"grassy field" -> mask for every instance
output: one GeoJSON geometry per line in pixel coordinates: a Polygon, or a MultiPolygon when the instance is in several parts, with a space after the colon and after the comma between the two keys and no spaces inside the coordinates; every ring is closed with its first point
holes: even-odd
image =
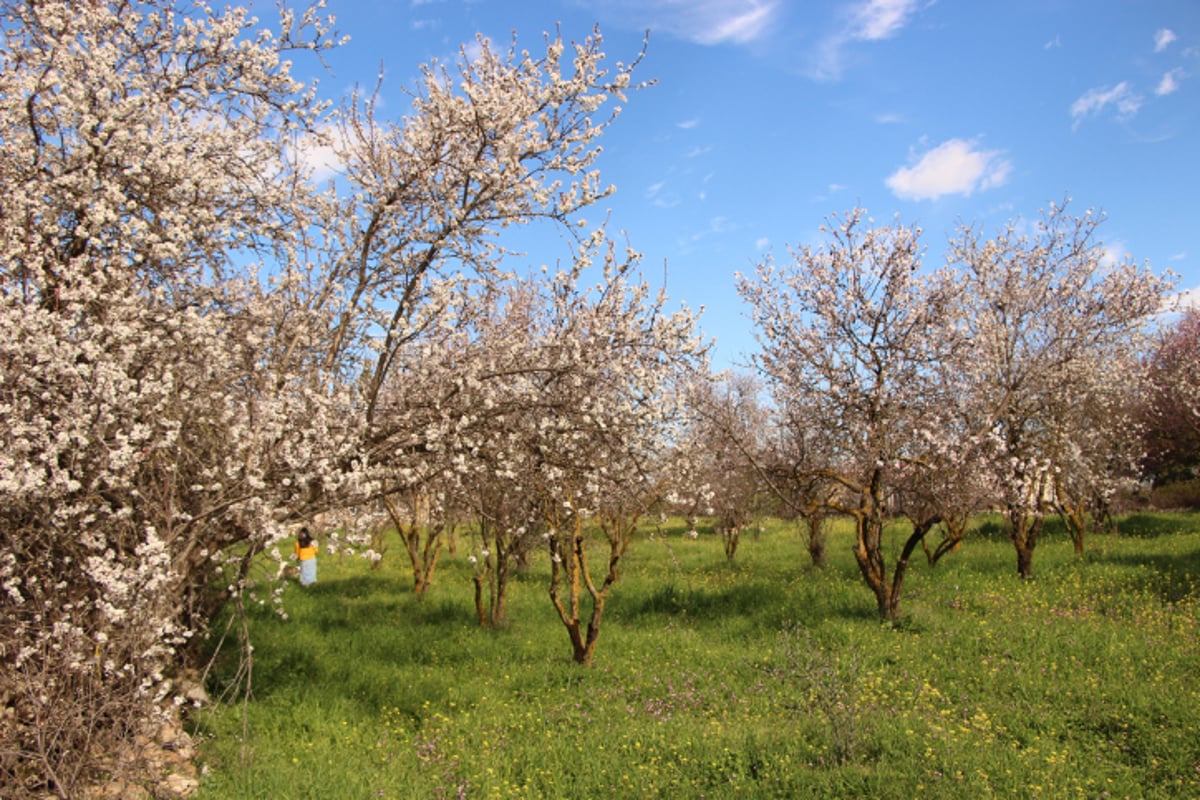
{"type": "Polygon", "coordinates": [[[483,631],[474,620],[467,539],[444,562],[428,597],[414,597],[399,545],[374,573],[362,561],[321,556],[319,585],[286,589],[287,621],[265,607],[253,612],[253,699],[246,705],[217,706],[196,720],[204,769],[199,800],[425,798],[1039,797],[1200,797],[1200,516],[1178,514],[1124,517],[1121,536],[1093,536],[1082,559],[1063,535],[1049,535],[1036,550],[1034,581],[1018,581],[1011,543],[979,533],[934,568],[915,561],[907,579],[901,625],[883,626],[852,558],[848,529],[833,533],[828,567],[814,571],[793,528],[776,525],[744,540],[734,564],[727,564],[718,538],[686,539],[679,528],[635,541],[612,594],[593,668],[571,664],[569,641],[549,602],[544,558],[511,588],[510,627],[483,631]]]}

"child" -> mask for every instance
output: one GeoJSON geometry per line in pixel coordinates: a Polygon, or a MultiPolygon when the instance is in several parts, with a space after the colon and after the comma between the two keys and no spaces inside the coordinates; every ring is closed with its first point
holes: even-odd
{"type": "Polygon", "coordinates": [[[300,564],[300,582],[304,587],[315,583],[317,579],[317,563],[316,556],[318,548],[317,543],[313,540],[307,527],[302,527],[295,544],[295,552],[300,564]]]}

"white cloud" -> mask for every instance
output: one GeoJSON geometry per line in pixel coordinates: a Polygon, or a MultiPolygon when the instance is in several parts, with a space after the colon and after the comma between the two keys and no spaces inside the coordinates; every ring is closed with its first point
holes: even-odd
{"type": "MultiPolygon", "coordinates": [[[[463,56],[470,62],[477,61],[482,54],[483,50],[483,44],[477,39],[473,39],[469,42],[463,44],[461,48],[463,56]]],[[[448,62],[452,60],[447,59],[448,62]]]]}
{"type": "Polygon", "coordinates": [[[815,48],[809,73],[812,78],[819,81],[831,81],[840,78],[843,68],[843,51],[848,42],[848,38],[841,34],[824,39],[815,48]]]}
{"type": "Polygon", "coordinates": [[[924,0],[865,0],[849,7],[841,28],[818,43],[814,50],[814,63],[810,70],[811,76],[818,80],[836,80],[843,70],[844,50],[852,43],[858,41],[877,41],[893,37],[906,26],[924,0]]]}
{"type": "Polygon", "coordinates": [[[1166,298],[1163,305],[1163,310],[1169,312],[1182,312],[1192,309],[1200,309],[1200,287],[1186,289],[1166,298]]]}
{"type": "Polygon", "coordinates": [[[709,230],[715,233],[726,233],[731,232],[737,229],[737,225],[727,217],[723,216],[716,216],[710,219],[709,230]]]}
{"type": "Polygon", "coordinates": [[[907,24],[909,18],[917,8],[918,0],[869,0],[854,9],[850,34],[852,38],[869,41],[885,39],[894,35],[907,24]]]}
{"type": "Polygon", "coordinates": [[[1176,35],[1172,30],[1163,28],[1156,32],[1155,37],[1155,52],[1161,52],[1177,39],[1176,35]]]}
{"type": "Polygon", "coordinates": [[[677,127],[683,129],[687,130],[695,128],[699,123],[699,119],[690,119],[677,123],[677,127]]]}
{"type": "Polygon", "coordinates": [[[1172,93],[1178,90],[1180,81],[1184,75],[1184,71],[1180,68],[1175,68],[1164,74],[1155,90],[1155,94],[1159,96],[1164,96],[1172,93]]]}
{"type": "Polygon", "coordinates": [[[647,187],[644,195],[655,207],[662,208],[672,208],[679,205],[680,201],[677,195],[672,192],[666,191],[666,183],[660,181],[647,187]]]}
{"type": "Polygon", "coordinates": [[[760,252],[765,251],[770,248],[770,241],[769,237],[760,237],[755,240],[755,249],[760,252]]]}
{"type": "Polygon", "coordinates": [[[782,0],[694,0],[688,3],[676,0],[590,0],[587,4],[595,13],[617,20],[619,24],[636,29],[649,27],[652,31],[660,29],[678,37],[703,45],[734,44],[747,44],[760,38],[770,30],[782,0]]]}
{"type": "Polygon", "coordinates": [[[978,149],[975,143],[956,138],[947,141],[928,151],[910,167],[901,167],[884,181],[895,195],[903,199],[913,200],[934,199],[949,194],[967,195],[999,186],[1005,183],[1011,170],[1011,164],[1000,151],[978,149]]]}
{"type": "Polygon", "coordinates": [[[702,4],[699,9],[702,15],[710,8],[713,13],[702,21],[703,25],[693,30],[693,37],[698,43],[711,45],[727,42],[742,44],[755,40],[766,31],[778,4],[777,0],[740,2],[728,2],[728,0],[719,0],[702,4]]]}
{"type": "Polygon", "coordinates": [[[734,221],[725,216],[713,216],[708,222],[708,226],[703,230],[698,231],[690,235],[689,241],[693,243],[698,242],[710,236],[726,234],[736,231],[738,227],[734,221]]]}
{"type": "Polygon", "coordinates": [[[294,151],[294,156],[297,162],[302,168],[310,171],[310,179],[313,184],[321,184],[341,174],[345,167],[338,154],[336,143],[341,137],[340,130],[333,126],[328,126],[317,134],[306,136],[299,141],[294,151]]]}
{"type": "Polygon", "coordinates": [[[1110,106],[1115,107],[1119,118],[1128,118],[1134,116],[1141,107],[1142,99],[1131,87],[1128,82],[1124,81],[1111,88],[1094,88],[1087,91],[1071,105],[1071,113],[1077,127],[1084,117],[1097,114],[1110,106]]]}
{"type": "Polygon", "coordinates": [[[1101,249],[1100,262],[1104,267],[1113,267],[1122,263],[1133,256],[1125,242],[1115,240],[1103,244],[1101,249]]]}
{"type": "Polygon", "coordinates": [[[1042,47],[1047,50],[1054,49],[1058,48],[1062,46],[1061,37],[1060,33],[1055,35],[1054,39],[1047,41],[1042,47]]]}

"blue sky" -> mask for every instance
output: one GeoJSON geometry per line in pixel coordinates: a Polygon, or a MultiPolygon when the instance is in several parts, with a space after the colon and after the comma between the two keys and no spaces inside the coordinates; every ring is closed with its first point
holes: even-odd
{"type": "MultiPolygon", "coordinates": [[[[1098,209],[1109,216],[1099,232],[1109,250],[1178,274],[1179,289],[1200,289],[1200,2],[1193,0],[647,0],[329,0],[328,8],[351,41],[329,59],[332,73],[321,76],[322,94],[335,99],[357,83],[371,88],[382,65],[385,112],[406,111],[401,87],[412,84],[416,66],[433,58],[446,60],[478,33],[505,47],[514,35],[533,52],[557,25],[565,40],[582,39],[599,24],[610,59],[632,60],[649,28],[649,47],[639,75],[658,84],[631,96],[618,122],[605,134],[601,170],[618,191],[592,218],[609,215],[610,234],[624,231],[650,275],[665,272],[670,297],[705,309],[700,324],[716,340],[715,366],[737,365],[755,348],[747,314],[734,289],[734,273],[749,272],[769,251],[784,259],[787,245],[816,244],[825,217],[861,204],[879,222],[899,221],[924,228],[930,267],[940,265],[942,245],[960,220],[993,232],[1015,217],[1032,218],[1049,203],[1071,197],[1071,210],[1098,209]]],[[[534,239],[527,247],[532,266],[567,258],[565,242],[534,239]]]]}

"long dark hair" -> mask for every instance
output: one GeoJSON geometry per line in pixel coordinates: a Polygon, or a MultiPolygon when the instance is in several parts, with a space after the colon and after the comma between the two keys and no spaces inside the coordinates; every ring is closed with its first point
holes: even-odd
{"type": "Polygon", "coordinates": [[[313,542],[308,527],[301,527],[298,537],[299,546],[303,547],[307,547],[313,542]]]}

